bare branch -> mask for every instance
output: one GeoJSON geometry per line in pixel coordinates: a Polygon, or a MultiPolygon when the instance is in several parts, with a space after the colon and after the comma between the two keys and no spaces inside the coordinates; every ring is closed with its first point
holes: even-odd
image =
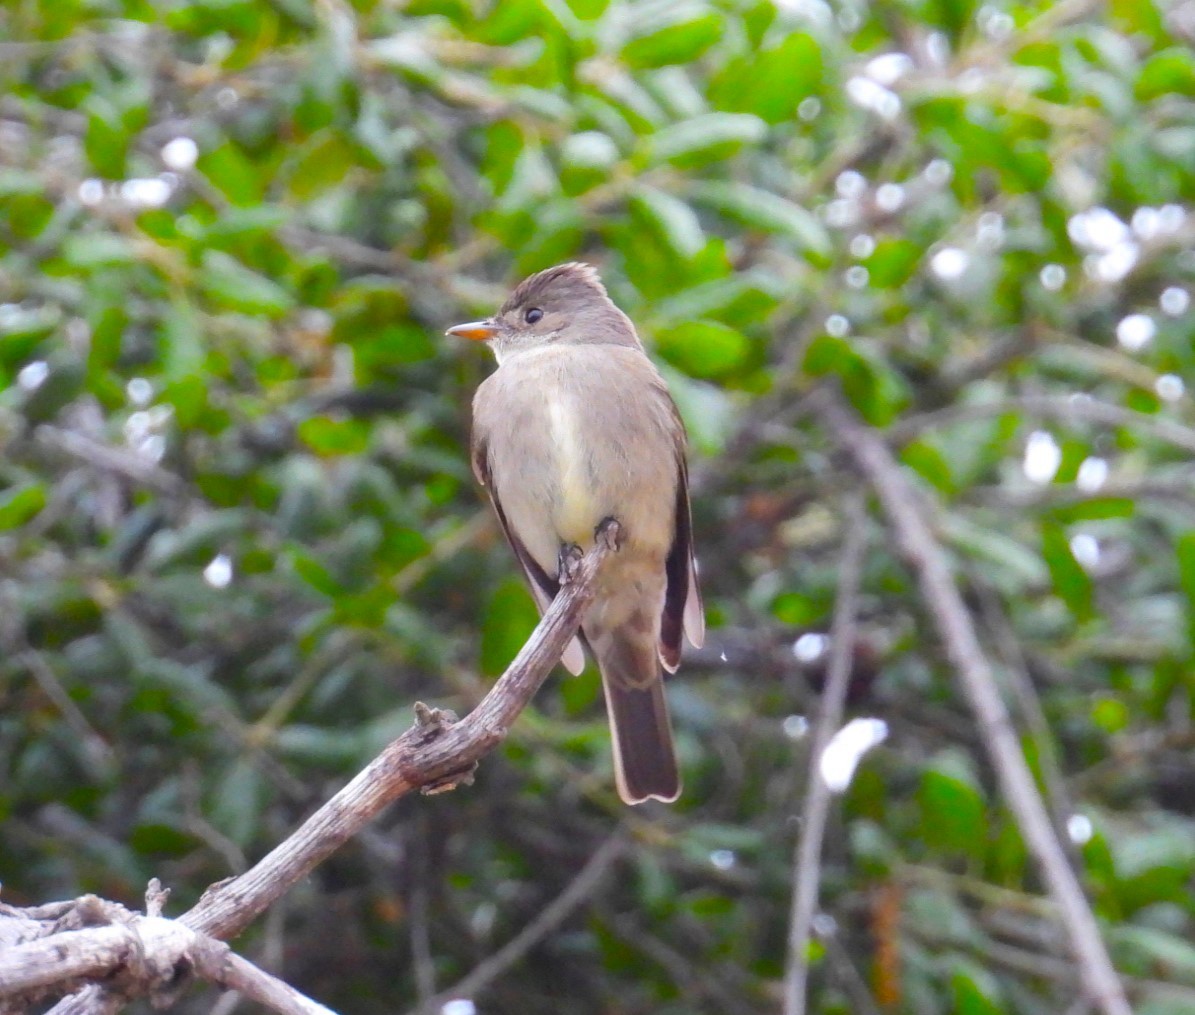
{"type": "Polygon", "coordinates": [[[187,492],[187,484],[176,475],[161,468],[154,463],[133,453],[95,440],[83,434],[42,423],[34,432],[36,440],[43,445],[102,469],[109,471],[167,496],[181,496],[187,492]]]}
{"type": "Polygon", "coordinates": [[[469,778],[478,760],[500,743],[554,666],[577,628],[583,610],[593,596],[593,578],[609,550],[597,545],[583,559],[577,579],[563,588],[512,664],[476,708],[465,719],[456,722],[442,712],[417,705],[418,723],[383,750],[369,765],[290,836],[248,872],[210,888],[193,909],[179,918],[187,925],[221,939],[235,935],[352,836],[388,804],[417,788],[427,792],[448,789],[469,778]]]}
{"type": "MultiPolygon", "coordinates": [[[[192,970],[203,979],[240,992],[281,1015],[333,1015],[330,1011],[234,953],[224,944],[157,915],[139,916],[117,905],[84,896],[67,915],[67,922],[76,919],[110,919],[107,925],[55,931],[52,923],[44,929],[51,932],[4,949],[0,956],[0,1011],[25,1010],[28,1002],[46,993],[55,993],[73,981],[102,978],[119,986],[107,997],[100,997],[92,990],[88,994],[96,997],[96,1010],[106,1010],[119,1003],[122,996],[168,993],[177,987],[180,971],[192,970]]],[[[151,889],[151,897],[160,900],[163,893],[151,889]]]]}
{"type": "Polygon", "coordinates": [[[830,802],[830,791],[820,773],[820,757],[842,721],[849,684],[856,634],[857,605],[865,542],[866,515],[860,497],[852,497],[845,513],[845,544],[840,565],[835,611],[831,632],[832,641],[827,680],[811,742],[805,794],[798,843],[794,852],[794,885],[791,909],[783,1015],[801,1015],[805,1012],[810,931],[817,903],[820,878],[820,856],[830,802]]]}
{"type": "Polygon", "coordinates": [[[819,412],[827,429],[856,463],[877,494],[893,530],[899,550],[916,574],[928,611],[984,735],[1004,797],[1016,819],[1024,840],[1037,861],[1066,930],[1076,959],[1081,968],[1083,989],[1105,1015],[1132,1015],[1124,990],[1101,938],[1096,919],[1052,827],[1047,810],[1020,747],[1018,737],[942,549],[934,537],[919,504],[918,495],[879,436],[864,424],[836,393],[826,391],[819,399],[819,412]]]}
{"type": "Polygon", "coordinates": [[[109,926],[61,932],[44,938],[7,947],[0,956],[0,997],[9,998],[31,995],[40,990],[71,980],[104,975],[124,964],[135,950],[134,933],[126,926],[109,926]]]}
{"type": "MultiPolygon", "coordinates": [[[[458,721],[451,714],[416,703],[417,724],[392,743],[288,838],[246,873],[209,887],[195,907],[178,919],[181,925],[222,940],[234,936],[359,831],[388,804],[417,788],[426,793],[443,792],[471,779],[475,764],[503,739],[560,658],[594,592],[597,573],[611,549],[600,539],[581,561],[572,580],[565,584],[518,655],[487,695],[467,717],[458,721]]],[[[51,1015],[79,1015],[96,1012],[103,995],[98,988],[90,987],[56,1005],[51,1015]]]]}
{"type": "Polygon", "coordinates": [[[282,1015],[334,1015],[330,1009],[308,998],[281,980],[266,972],[230,950],[227,945],[205,937],[201,948],[194,949],[191,956],[197,974],[208,981],[235,991],[282,1015]]]}
{"type": "Polygon", "coordinates": [[[1128,428],[1190,453],[1195,453],[1195,430],[1171,419],[1139,412],[1089,397],[1034,396],[1030,395],[947,407],[906,417],[894,423],[885,433],[886,440],[898,444],[903,444],[915,439],[926,429],[1010,414],[1050,418],[1062,424],[1085,423],[1128,428]]]}

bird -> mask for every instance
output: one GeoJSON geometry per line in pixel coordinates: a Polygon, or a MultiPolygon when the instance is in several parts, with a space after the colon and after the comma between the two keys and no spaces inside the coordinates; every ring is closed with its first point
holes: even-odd
{"type": "Polygon", "coordinates": [[[450,335],[488,343],[498,368],[478,386],[473,401],[471,461],[542,615],[558,592],[568,555],[589,549],[597,539],[615,531],[617,551],[606,558],[598,576],[595,594],[561,660],[569,671],[578,675],[585,667],[584,642],[600,669],[610,725],[617,793],[627,804],[676,800],[682,790],[663,678],[680,664],[683,635],[696,648],[704,642],[704,616],[698,581],[688,488],[685,427],[663,377],[650,360],[631,320],[610,298],[594,266],[571,261],[533,274],[518,284],[494,316],[447,329],[450,335]]]}

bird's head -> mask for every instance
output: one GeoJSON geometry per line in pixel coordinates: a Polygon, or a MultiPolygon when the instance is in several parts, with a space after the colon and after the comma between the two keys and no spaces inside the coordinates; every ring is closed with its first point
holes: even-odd
{"type": "Polygon", "coordinates": [[[489,342],[499,362],[513,354],[550,344],[610,344],[639,346],[639,342],[631,323],[609,298],[596,270],[587,263],[570,262],[533,274],[518,285],[496,314],[484,320],[458,325],[448,329],[450,335],[489,342]]]}

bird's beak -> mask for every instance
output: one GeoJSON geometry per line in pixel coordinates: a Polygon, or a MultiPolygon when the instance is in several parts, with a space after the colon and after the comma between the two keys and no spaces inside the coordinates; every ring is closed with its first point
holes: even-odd
{"type": "Polygon", "coordinates": [[[460,324],[447,329],[446,334],[477,341],[485,341],[494,338],[497,333],[498,329],[492,321],[485,320],[460,324]]]}

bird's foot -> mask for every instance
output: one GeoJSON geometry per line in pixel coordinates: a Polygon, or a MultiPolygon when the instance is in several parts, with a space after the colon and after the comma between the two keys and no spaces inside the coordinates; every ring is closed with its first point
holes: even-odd
{"type": "Polygon", "coordinates": [[[622,547],[622,526],[616,518],[608,516],[599,523],[594,532],[595,541],[605,545],[607,549],[617,552],[622,547]]]}
{"type": "Polygon", "coordinates": [[[574,543],[561,544],[558,555],[558,581],[563,586],[571,583],[577,577],[584,554],[581,547],[574,543]]]}

